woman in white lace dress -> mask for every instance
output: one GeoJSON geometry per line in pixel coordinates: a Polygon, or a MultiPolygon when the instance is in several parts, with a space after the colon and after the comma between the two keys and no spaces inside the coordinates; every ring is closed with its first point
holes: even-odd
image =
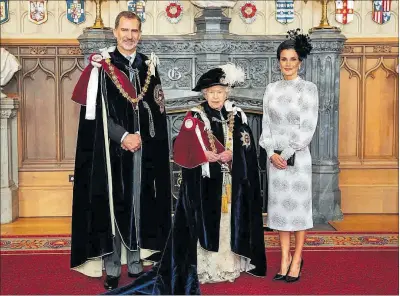
{"type": "Polygon", "coordinates": [[[289,283],[299,280],[303,263],[302,250],[305,239],[305,230],[313,228],[312,209],[312,165],[310,152],[308,147],[313,137],[316,128],[318,117],[318,93],[316,85],[299,77],[298,73],[301,63],[310,52],[312,48],[308,36],[299,34],[299,29],[295,31],[289,31],[289,39],[280,44],[277,51],[277,55],[283,79],[268,85],[263,100],[263,117],[262,134],[260,138],[260,146],[265,148],[270,161],[268,173],[268,210],[267,223],[270,228],[279,231],[281,250],[281,267],[273,280],[284,280],[289,283]],[[295,233],[295,250],[292,258],[290,252],[290,231],[295,233]]]}

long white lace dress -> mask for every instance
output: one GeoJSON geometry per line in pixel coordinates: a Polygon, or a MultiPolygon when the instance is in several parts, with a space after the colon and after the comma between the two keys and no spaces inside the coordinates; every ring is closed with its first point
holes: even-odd
{"type": "Polygon", "coordinates": [[[281,155],[285,160],[295,154],[295,165],[282,170],[269,163],[268,176],[268,202],[267,225],[272,229],[284,231],[296,231],[305,230],[313,227],[312,210],[312,165],[310,152],[308,147],[313,137],[316,128],[318,117],[318,92],[315,84],[297,77],[293,80],[283,80],[268,84],[263,101],[263,113],[262,134],[259,142],[260,146],[266,149],[268,158],[274,154],[274,150],[283,150],[281,155]]]}
{"type": "MultiPolygon", "coordinates": [[[[219,245],[219,251],[217,252],[208,251],[201,247],[199,241],[197,244],[197,271],[200,284],[222,282],[227,281],[232,282],[239,277],[241,272],[250,270],[255,267],[250,263],[250,259],[243,257],[232,252],[230,243],[231,237],[231,229],[230,225],[231,217],[231,203],[228,203],[228,212],[226,213],[221,212],[219,245]]],[[[223,127],[225,136],[226,137],[228,127],[227,123],[223,123],[223,127]]]]}

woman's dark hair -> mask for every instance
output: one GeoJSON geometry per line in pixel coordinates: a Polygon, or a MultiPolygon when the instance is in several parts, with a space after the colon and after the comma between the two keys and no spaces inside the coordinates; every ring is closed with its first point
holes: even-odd
{"type": "Polygon", "coordinates": [[[295,30],[291,30],[287,32],[289,34],[285,37],[289,38],[289,39],[282,42],[278,47],[277,52],[277,56],[278,60],[280,59],[280,55],[283,50],[292,49],[294,49],[298,55],[299,56],[299,60],[301,61],[307,57],[310,53],[312,49],[311,40],[309,36],[310,35],[299,34],[300,30],[301,29],[297,29],[295,30]]]}

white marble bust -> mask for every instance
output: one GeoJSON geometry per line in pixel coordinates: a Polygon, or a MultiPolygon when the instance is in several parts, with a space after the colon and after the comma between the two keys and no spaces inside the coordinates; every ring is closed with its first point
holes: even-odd
{"type": "Polygon", "coordinates": [[[203,8],[208,8],[217,7],[215,8],[224,7],[233,8],[237,2],[237,0],[227,0],[223,1],[201,0],[190,0],[192,4],[198,7],[203,8]]]}
{"type": "MultiPolygon", "coordinates": [[[[21,66],[19,62],[16,57],[3,48],[0,48],[0,82],[1,88],[7,84],[11,79],[15,73],[16,72],[21,69],[21,66]]],[[[0,93],[0,98],[6,98],[7,96],[1,92],[0,93]]]]}

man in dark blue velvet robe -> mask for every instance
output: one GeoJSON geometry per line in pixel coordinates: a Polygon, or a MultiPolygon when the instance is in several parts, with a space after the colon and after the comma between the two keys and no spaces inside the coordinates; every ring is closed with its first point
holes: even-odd
{"type": "Polygon", "coordinates": [[[75,180],[73,194],[71,268],[90,276],[102,276],[102,262],[107,275],[104,285],[106,289],[116,288],[121,274],[121,258],[122,248],[126,249],[129,276],[136,277],[140,275],[143,269],[142,260],[162,251],[166,243],[171,223],[171,197],[168,136],[164,97],[157,69],[158,59],[153,53],[150,58],[136,51],[136,47],[141,35],[141,19],[131,12],[125,11],[117,16],[114,34],[117,39],[117,46],[106,49],[99,54],[92,55],[74,90],[72,99],[82,105],[78,133],[75,168],[75,180]]]}

